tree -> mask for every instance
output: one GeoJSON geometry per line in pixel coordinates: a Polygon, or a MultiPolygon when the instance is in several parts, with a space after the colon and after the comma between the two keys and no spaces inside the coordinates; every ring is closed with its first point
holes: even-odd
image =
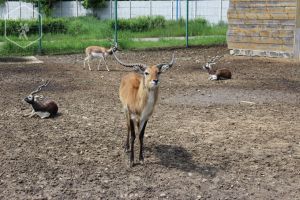
{"type": "Polygon", "coordinates": [[[105,0],[83,0],[83,4],[81,5],[85,6],[83,7],[87,9],[89,8],[93,9],[94,8],[100,8],[105,7],[106,3],[105,5],[105,0]]]}
{"type": "Polygon", "coordinates": [[[0,5],[4,4],[6,0],[0,0],[0,5]]]}
{"type": "MultiPolygon", "coordinates": [[[[57,1],[60,1],[58,0],[40,0],[41,9],[41,10],[46,16],[50,16],[51,14],[52,9],[54,5],[57,1]]],[[[39,0],[23,0],[26,2],[30,2],[34,4],[36,6],[34,7],[38,7],[38,2],[39,0]]]]}

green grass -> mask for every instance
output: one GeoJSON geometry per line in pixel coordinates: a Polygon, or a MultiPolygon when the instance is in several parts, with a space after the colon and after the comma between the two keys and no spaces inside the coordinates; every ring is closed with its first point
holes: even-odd
{"type": "MultiPolygon", "coordinates": [[[[96,45],[108,47],[112,45],[114,35],[114,31],[111,27],[112,20],[99,20],[93,17],[79,17],[77,18],[70,18],[68,22],[68,30],[66,34],[50,34],[50,33],[43,35],[42,44],[44,54],[58,54],[83,53],[86,47],[92,45],[96,45]]],[[[166,21],[165,27],[160,29],[151,30],[143,32],[121,31],[118,32],[119,44],[120,48],[125,49],[140,49],[155,48],[178,47],[185,47],[185,40],[165,39],[165,37],[172,37],[185,36],[185,24],[183,20],[179,20],[179,22],[173,21],[166,21]],[[146,41],[133,41],[132,38],[148,38],[154,37],[163,38],[156,42],[146,41]]],[[[194,38],[189,39],[189,45],[193,46],[200,45],[221,45],[226,43],[226,34],[227,28],[226,24],[212,25],[205,22],[202,20],[192,20],[189,24],[189,36],[198,36],[194,38]]],[[[34,44],[24,49],[17,46],[7,41],[4,37],[0,37],[0,55],[33,55],[37,53],[38,47],[37,43],[34,44]]],[[[38,38],[35,35],[28,37],[32,39],[38,38]]],[[[18,37],[10,37],[10,39],[19,40],[18,37]]]]}

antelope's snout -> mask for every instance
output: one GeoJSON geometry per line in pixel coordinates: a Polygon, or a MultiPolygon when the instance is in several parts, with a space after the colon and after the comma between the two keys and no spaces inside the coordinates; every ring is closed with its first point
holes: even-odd
{"type": "Polygon", "coordinates": [[[159,80],[157,79],[153,80],[152,81],[154,85],[158,85],[159,84],[159,80]]]}
{"type": "Polygon", "coordinates": [[[32,100],[29,99],[29,97],[25,97],[23,100],[28,103],[32,100]]]}

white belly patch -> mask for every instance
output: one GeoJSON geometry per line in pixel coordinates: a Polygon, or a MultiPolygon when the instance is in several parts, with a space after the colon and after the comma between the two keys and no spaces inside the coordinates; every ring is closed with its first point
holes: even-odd
{"type": "Polygon", "coordinates": [[[103,54],[101,53],[92,53],[94,52],[91,53],[92,57],[97,58],[102,58],[103,56],[103,54]]]}

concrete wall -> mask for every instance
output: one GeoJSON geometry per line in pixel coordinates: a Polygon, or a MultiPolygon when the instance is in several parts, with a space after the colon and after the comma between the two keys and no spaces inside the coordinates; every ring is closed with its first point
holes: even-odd
{"type": "Polygon", "coordinates": [[[11,19],[26,19],[37,18],[38,14],[37,9],[33,7],[33,4],[19,1],[10,1],[0,6],[0,19],[8,18],[11,19]]]}
{"type": "MultiPolygon", "coordinates": [[[[171,1],[118,1],[118,18],[130,18],[140,16],[162,15],[167,19],[176,19],[176,1],[169,0],[171,1]]],[[[189,1],[189,18],[192,19],[199,17],[202,17],[213,23],[217,23],[221,20],[227,22],[227,12],[229,5],[229,0],[199,0],[197,1],[189,1]]],[[[60,2],[57,2],[54,7],[53,12],[53,17],[69,17],[84,16],[88,14],[92,14],[92,11],[84,9],[80,1],[64,1],[60,2]]],[[[18,1],[9,1],[6,5],[0,7],[0,18],[4,18],[4,17],[9,9],[9,18],[15,19],[20,18],[20,10],[11,12],[21,4],[18,1]]],[[[108,1],[106,8],[95,10],[94,12],[99,18],[104,19],[114,18],[114,1],[108,1]]],[[[186,16],[186,1],[179,1],[179,9],[178,16],[185,18],[186,16]]],[[[29,18],[33,17],[32,11],[24,10],[22,6],[21,13],[21,18],[29,18]]],[[[21,5],[26,4],[22,2],[21,5]]]]}
{"type": "Polygon", "coordinates": [[[63,1],[56,3],[53,8],[52,15],[54,17],[69,17],[86,16],[87,14],[91,14],[91,10],[88,10],[83,7],[81,2],[79,1],[63,1]]]}
{"type": "MultiPolygon", "coordinates": [[[[140,16],[144,16],[159,15],[163,16],[167,19],[176,19],[176,1],[118,1],[118,18],[130,18],[140,16]]],[[[198,1],[189,1],[189,18],[192,19],[199,17],[203,17],[212,23],[217,23],[222,20],[227,22],[227,11],[229,7],[229,0],[200,0],[198,1]]],[[[107,8],[96,11],[98,17],[105,19],[111,18],[111,16],[114,16],[114,2],[108,2],[108,6],[107,8]]],[[[178,17],[186,18],[186,1],[179,1],[178,17]]]]}

